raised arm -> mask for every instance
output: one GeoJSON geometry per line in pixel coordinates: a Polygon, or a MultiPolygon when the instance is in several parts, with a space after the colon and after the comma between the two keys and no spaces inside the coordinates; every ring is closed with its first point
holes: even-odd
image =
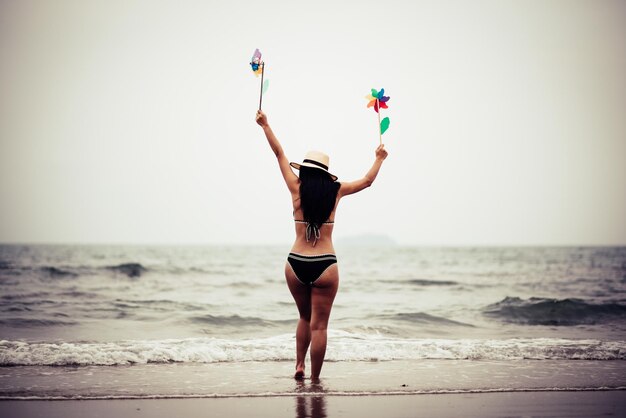
{"type": "Polygon", "coordinates": [[[351,182],[342,182],[339,191],[339,195],[340,197],[356,193],[368,187],[370,187],[376,178],[384,160],[388,154],[383,145],[380,145],[375,152],[376,157],[372,166],[362,179],[351,182]]]}
{"type": "Polygon", "coordinates": [[[281,145],[270,127],[266,116],[263,111],[258,110],[256,116],[256,122],[262,127],[268,142],[273,152],[277,158],[282,175],[289,189],[292,194],[297,194],[299,189],[299,180],[295,173],[291,169],[288,159],[285,155],[281,145]]]}

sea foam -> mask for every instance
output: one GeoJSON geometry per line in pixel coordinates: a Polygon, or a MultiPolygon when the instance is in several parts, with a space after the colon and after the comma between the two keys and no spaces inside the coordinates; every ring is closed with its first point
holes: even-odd
{"type": "MultiPolygon", "coordinates": [[[[32,365],[61,366],[123,365],[153,363],[206,363],[260,361],[290,361],[295,359],[295,341],[292,333],[265,338],[241,339],[197,338],[157,340],[131,340],[112,342],[59,342],[53,343],[0,340],[0,366],[28,366],[32,365]]],[[[554,338],[475,339],[397,339],[380,336],[336,331],[330,333],[329,344],[326,357],[327,361],[373,361],[439,359],[502,360],[535,359],[572,360],[626,360],[626,341],[579,340],[554,338]]]]}

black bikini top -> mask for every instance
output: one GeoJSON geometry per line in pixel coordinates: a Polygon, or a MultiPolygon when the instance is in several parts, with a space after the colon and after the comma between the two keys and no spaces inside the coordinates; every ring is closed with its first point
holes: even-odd
{"type": "MultiPolygon", "coordinates": [[[[305,237],[307,242],[310,241],[312,234],[314,238],[313,247],[321,237],[320,227],[319,229],[318,225],[304,220],[298,220],[294,219],[294,222],[297,223],[306,224],[306,228],[305,237]]],[[[334,224],[334,221],[327,221],[322,223],[322,225],[330,225],[334,224]]]]}

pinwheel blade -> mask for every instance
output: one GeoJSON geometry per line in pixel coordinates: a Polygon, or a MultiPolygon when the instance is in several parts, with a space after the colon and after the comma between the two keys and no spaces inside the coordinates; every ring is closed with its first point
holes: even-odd
{"type": "Polygon", "coordinates": [[[390,123],[390,121],[389,117],[386,117],[381,121],[380,126],[381,135],[385,133],[389,127],[390,123]]]}

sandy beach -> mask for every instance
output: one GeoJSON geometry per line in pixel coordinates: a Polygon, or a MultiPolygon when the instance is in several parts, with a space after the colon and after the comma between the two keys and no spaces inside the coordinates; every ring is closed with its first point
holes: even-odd
{"type": "Polygon", "coordinates": [[[621,417],[626,415],[626,391],[516,392],[467,394],[444,394],[365,396],[337,396],[319,395],[268,397],[242,397],[187,399],[96,400],[54,401],[0,401],[0,415],[13,418],[28,417],[66,418],[81,417],[150,417],[154,418],[179,416],[190,417],[224,416],[233,417],[294,417],[298,418],[349,417],[471,417],[589,417],[610,416],[621,417]]]}

